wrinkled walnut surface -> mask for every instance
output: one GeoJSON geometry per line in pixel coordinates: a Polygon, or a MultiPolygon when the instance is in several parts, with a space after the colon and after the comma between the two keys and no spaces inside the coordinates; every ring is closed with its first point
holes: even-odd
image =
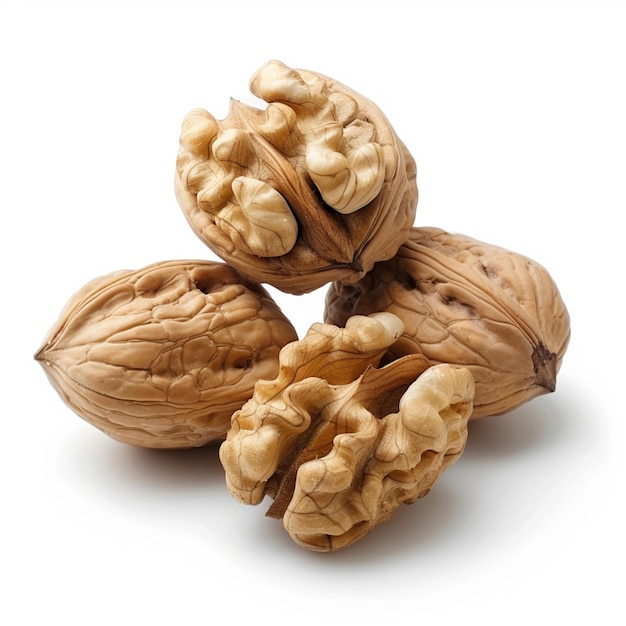
{"type": "Polygon", "coordinates": [[[426,495],[440,474],[461,455],[465,444],[474,388],[469,370],[446,365],[431,367],[422,355],[409,355],[377,370],[375,364],[401,331],[397,318],[384,313],[368,317],[356,316],[348,320],[345,330],[329,325],[314,325],[308,335],[280,351],[280,371],[274,381],[258,381],[253,397],[233,416],[232,427],[219,451],[230,493],[242,503],[257,504],[267,495],[274,499],[267,515],[282,519],[285,529],[296,543],[315,552],[343,549],[389,518],[398,506],[426,495]]]}
{"type": "Polygon", "coordinates": [[[356,283],[335,282],[329,288],[326,299],[325,321],[341,326],[354,314],[366,315],[373,311],[388,311],[398,316],[406,326],[403,335],[390,349],[384,361],[415,353],[422,354],[433,363],[448,363],[468,367],[476,383],[473,418],[505,413],[536,396],[553,391],[570,335],[569,314],[555,284],[546,269],[522,255],[461,235],[450,234],[440,229],[413,227],[409,240],[400,249],[394,259],[376,264],[372,272],[356,283]]]}
{"type": "Polygon", "coordinates": [[[224,440],[232,413],[251,397],[256,379],[273,377],[278,370],[278,354],[281,347],[297,338],[296,331],[264,289],[243,279],[235,270],[221,263],[206,261],[169,261],[154,264],[136,271],[124,271],[92,280],[72,297],[36,355],[53,385],[64,400],[77,414],[115,439],[133,445],[157,448],[188,448],[224,440]]]}
{"type": "Polygon", "coordinates": [[[307,293],[333,280],[357,280],[378,261],[390,258],[404,241],[414,220],[417,198],[415,162],[383,114],[372,102],[340,83],[315,72],[291,69],[276,60],[263,65],[249,81],[252,93],[269,103],[264,111],[232,99],[228,117],[218,121],[207,111],[195,108],[183,120],[176,166],[176,193],[181,207],[195,233],[219,256],[253,281],[268,283],[287,293],[307,293]]]}

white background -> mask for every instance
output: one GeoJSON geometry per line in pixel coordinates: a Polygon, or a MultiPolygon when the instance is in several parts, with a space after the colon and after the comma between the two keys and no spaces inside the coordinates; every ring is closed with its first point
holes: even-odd
{"type": "MultiPolygon", "coordinates": [[[[3,624],[142,624],[255,623],[266,619],[278,624],[401,622],[449,624],[478,620],[483,624],[623,623],[624,501],[624,230],[617,222],[626,207],[625,3],[604,1],[330,2],[12,2],[0,7],[0,212],[2,223],[2,332],[0,620],[3,624]],[[344,552],[316,555],[295,546],[277,521],[264,518],[265,505],[245,508],[227,494],[215,448],[173,453],[135,449],[108,439],[65,407],[32,357],[69,296],[90,279],[112,271],[175,258],[215,258],[188,227],[173,194],[173,169],[181,120],[190,108],[201,106],[223,118],[231,97],[254,103],[247,89],[249,76],[265,61],[276,58],[293,67],[311,69],[335,77],[379,104],[417,160],[420,197],[416,222],[459,232],[523,253],[546,266],[557,283],[572,317],[572,339],[555,391],[505,416],[473,423],[465,453],[429,494],[344,552]]],[[[302,297],[275,295],[302,335],[311,323],[322,319],[324,290],[302,297]]]]}

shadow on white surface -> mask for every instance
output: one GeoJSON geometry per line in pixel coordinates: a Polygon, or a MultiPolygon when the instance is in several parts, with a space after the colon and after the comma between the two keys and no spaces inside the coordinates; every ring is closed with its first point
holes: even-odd
{"type": "MultiPolygon", "coordinates": [[[[593,418],[594,399],[578,380],[563,378],[560,393],[536,399],[509,414],[472,422],[464,455],[443,474],[427,496],[397,510],[391,519],[342,552],[320,554],[297,547],[278,521],[264,516],[270,499],[253,508],[236,502],[226,489],[217,446],[184,451],[145,450],[116,442],[86,424],[77,424],[48,451],[52,462],[49,502],[56,507],[51,525],[35,544],[38,555],[43,550],[50,565],[39,576],[43,578],[61,556],[70,564],[62,586],[78,585],[82,593],[91,593],[77,572],[86,571],[97,578],[106,578],[102,562],[116,569],[117,586],[131,599],[136,576],[148,577],[143,587],[154,585],[176,568],[180,577],[173,582],[179,595],[210,587],[214,594],[234,597],[233,580],[250,594],[250,603],[241,610],[255,616],[259,605],[279,593],[283,609],[293,611],[317,597],[325,600],[311,609],[310,624],[325,613],[324,605],[352,616],[351,597],[360,600],[360,614],[398,612],[407,597],[438,617],[460,613],[460,602],[475,606],[498,598],[491,611],[494,616],[505,606],[531,596],[544,598],[555,616],[573,588],[581,590],[587,586],[581,566],[602,569],[605,556],[594,548],[597,528],[616,524],[614,489],[619,479],[607,473],[612,442],[604,421],[593,418]],[[602,484],[596,480],[600,473],[606,478],[602,484]]],[[[593,583],[605,594],[605,584],[593,583]]]]}
{"type": "Polygon", "coordinates": [[[223,471],[219,462],[216,446],[184,450],[158,450],[135,447],[112,440],[97,431],[87,433],[82,429],[65,440],[65,446],[59,451],[58,460],[62,472],[77,491],[89,491],[91,499],[95,496],[113,507],[122,506],[128,509],[130,514],[142,514],[148,511],[152,513],[161,509],[166,510],[172,501],[182,503],[188,506],[190,502],[210,497],[211,492],[224,487],[223,471]]]}
{"type": "MultiPolygon", "coordinates": [[[[521,533],[529,518],[533,516],[531,505],[545,509],[546,499],[552,499],[559,483],[565,481],[571,470],[570,460],[585,449],[593,448],[594,436],[573,409],[571,394],[560,397],[539,398],[504,416],[487,418],[471,423],[467,446],[463,455],[439,480],[428,495],[409,506],[400,507],[389,521],[379,526],[368,536],[347,549],[322,558],[335,567],[355,568],[367,562],[392,564],[400,558],[409,559],[417,566],[437,553],[442,560],[453,559],[461,547],[466,552],[488,554],[490,549],[507,541],[508,533],[521,533]],[[548,477],[539,484],[536,478],[542,473],[548,477]]],[[[320,562],[320,556],[294,546],[279,521],[264,517],[269,500],[256,507],[246,507],[233,500],[227,492],[216,446],[191,450],[165,451],[135,448],[111,440],[99,432],[80,429],[67,439],[57,458],[61,472],[72,487],[102,507],[118,510],[120,514],[194,527],[207,541],[219,537],[226,544],[249,545],[270,560],[293,559],[320,562]]]]}

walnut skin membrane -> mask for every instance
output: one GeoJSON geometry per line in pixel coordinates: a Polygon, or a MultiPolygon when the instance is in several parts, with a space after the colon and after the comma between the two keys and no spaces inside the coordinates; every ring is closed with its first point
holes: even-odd
{"type": "Polygon", "coordinates": [[[235,270],[221,263],[205,261],[165,261],[134,271],[117,272],[91,281],[72,297],[36,355],[52,384],[62,398],[78,415],[116,440],[138,446],[156,448],[190,448],[224,440],[232,413],[251,397],[256,379],[273,377],[278,370],[279,349],[297,338],[296,331],[264,289],[243,279],[235,270]]]}
{"type": "Polygon", "coordinates": [[[291,69],[276,60],[263,65],[250,80],[251,92],[268,103],[264,111],[232,99],[228,117],[218,121],[207,110],[193,109],[183,120],[175,176],[177,199],[192,229],[218,256],[255,282],[268,283],[285,292],[296,294],[310,292],[333,280],[357,280],[377,261],[390,258],[404,241],[414,220],[417,201],[416,170],[414,160],[383,114],[372,102],[340,83],[315,72],[291,69]]]}
{"type": "Polygon", "coordinates": [[[558,372],[570,339],[570,321],[567,309],[551,276],[541,265],[519,254],[461,235],[450,234],[440,229],[414,227],[407,242],[401,247],[394,259],[376,264],[371,272],[355,285],[337,281],[331,285],[326,296],[325,321],[341,326],[354,314],[366,315],[374,311],[388,311],[398,316],[405,325],[404,333],[389,350],[383,362],[413,353],[422,354],[432,363],[448,363],[468,367],[476,383],[473,418],[506,413],[537,396],[554,391],[558,372]]]}
{"type": "Polygon", "coordinates": [[[234,497],[245,504],[259,504],[267,494],[274,500],[266,515],[281,519],[284,527],[296,544],[309,550],[325,552],[343,549],[369,533],[374,527],[390,518],[396,508],[426,495],[442,472],[459,458],[465,446],[474,390],[472,376],[466,369],[445,365],[431,366],[422,355],[410,355],[379,369],[374,366],[402,330],[397,317],[387,314],[375,314],[369,317],[353,316],[342,330],[330,325],[315,324],[304,338],[281,350],[279,375],[272,381],[258,381],[252,398],[235,414],[226,441],[220,446],[220,457],[226,473],[227,486],[234,497]]]}

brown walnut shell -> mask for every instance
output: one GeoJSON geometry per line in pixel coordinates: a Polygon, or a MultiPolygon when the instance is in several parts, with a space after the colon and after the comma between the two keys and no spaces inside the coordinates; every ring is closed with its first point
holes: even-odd
{"type": "Polygon", "coordinates": [[[170,449],[196,447],[223,440],[229,427],[232,413],[251,397],[255,382],[260,378],[272,378],[278,370],[278,353],[284,345],[297,339],[296,331],[264,289],[243,279],[235,270],[221,263],[206,261],[168,261],[154,264],[138,270],[117,272],[91,281],[70,299],[36,356],[61,398],[81,417],[118,441],[145,447],[170,449]]]}
{"type": "Polygon", "coordinates": [[[558,372],[570,338],[570,321],[568,312],[555,283],[545,268],[525,256],[461,235],[451,234],[436,228],[414,227],[408,240],[393,259],[376,264],[373,270],[357,283],[333,282],[326,295],[325,321],[341,326],[354,314],[366,315],[373,311],[387,311],[395,314],[404,322],[404,334],[388,351],[384,362],[413,353],[422,354],[432,363],[448,363],[468,367],[476,383],[473,418],[505,413],[539,395],[554,391],[558,372]]]}
{"type": "Polygon", "coordinates": [[[178,201],[194,232],[220,257],[255,282],[268,283],[285,292],[299,294],[312,291],[334,280],[357,280],[378,261],[390,258],[407,237],[415,216],[417,193],[415,161],[380,110],[370,101],[339,82],[312,71],[291,69],[276,60],[263,65],[249,81],[253,93],[270,104],[263,110],[232,100],[227,118],[218,121],[207,110],[193,109],[183,120],[176,166],[175,186],[178,201]]]}

